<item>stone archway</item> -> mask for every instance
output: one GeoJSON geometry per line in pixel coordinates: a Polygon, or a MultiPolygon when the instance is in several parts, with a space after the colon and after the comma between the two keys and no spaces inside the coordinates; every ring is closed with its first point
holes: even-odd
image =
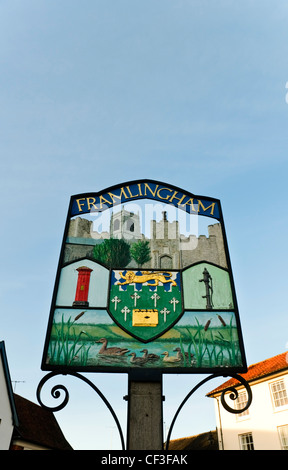
{"type": "Polygon", "coordinates": [[[164,255],[160,257],[160,269],[171,269],[173,268],[173,264],[172,259],[171,257],[167,255],[164,255]]]}

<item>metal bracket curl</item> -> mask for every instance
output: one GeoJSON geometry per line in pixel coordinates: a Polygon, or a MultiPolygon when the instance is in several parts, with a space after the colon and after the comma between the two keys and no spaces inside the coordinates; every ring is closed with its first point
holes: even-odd
{"type": "Polygon", "coordinates": [[[41,392],[43,387],[48,380],[59,374],[53,372],[48,374],[43,378],[42,378],[37,388],[36,395],[39,403],[43,408],[52,412],[56,412],[59,411],[64,408],[67,404],[69,400],[69,393],[66,387],[62,385],[55,385],[51,390],[51,396],[56,399],[60,398],[61,394],[62,393],[58,390],[62,390],[65,394],[64,400],[63,400],[61,404],[55,407],[49,407],[45,405],[44,404],[41,399],[41,392]]]}
{"type": "MultiPolygon", "coordinates": [[[[221,395],[221,402],[226,411],[236,414],[241,413],[248,409],[252,401],[252,392],[250,387],[247,381],[241,376],[237,374],[230,374],[230,376],[237,380],[246,388],[248,395],[248,399],[246,404],[244,408],[240,409],[234,409],[229,406],[225,401],[224,395],[230,390],[230,398],[234,400],[238,397],[238,392],[234,386],[229,387],[224,390],[221,395]]],[[[187,401],[195,391],[199,388],[205,383],[212,379],[216,378],[223,377],[223,375],[216,374],[212,374],[197,384],[186,396],[178,408],[171,423],[168,433],[166,443],[165,449],[168,450],[170,441],[171,434],[176,420],[182,408],[187,401]]]]}
{"type": "Polygon", "coordinates": [[[41,394],[43,387],[49,379],[55,376],[60,375],[67,375],[75,377],[80,379],[89,385],[100,397],[104,402],[108,408],[112,415],[117,426],[121,440],[122,450],[125,450],[125,446],[124,439],[121,427],[117,417],[112,407],[108,401],[102,393],[97,386],[84,376],[76,372],[68,372],[63,374],[56,372],[51,372],[41,379],[37,388],[36,395],[39,403],[43,408],[52,412],[60,411],[62,409],[66,406],[69,400],[69,393],[66,387],[62,385],[56,385],[51,389],[51,393],[52,397],[56,399],[60,398],[61,394],[60,390],[64,392],[65,395],[63,401],[58,406],[54,407],[50,407],[44,404],[41,399],[41,394]]]}
{"type": "MultiPolygon", "coordinates": [[[[76,372],[63,373],[51,372],[42,378],[37,388],[37,392],[36,393],[39,404],[44,408],[52,412],[60,411],[62,409],[66,406],[69,400],[69,393],[66,387],[62,385],[55,385],[51,390],[51,394],[53,398],[58,399],[61,395],[61,391],[63,391],[65,395],[63,401],[57,407],[50,407],[44,404],[41,399],[41,391],[46,382],[53,377],[59,375],[68,375],[76,377],[87,383],[100,397],[104,402],[110,411],[114,419],[118,429],[121,441],[122,450],[125,450],[125,445],[122,430],[116,414],[108,401],[99,389],[90,380],[76,372]]],[[[222,405],[226,411],[236,414],[241,413],[248,409],[252,401],[252,391],[247,381],[241,376],[237,374],[231,374],[230,376],[239,381],[245,388],[248,395],[248,399],[245,407],[238,409],[231,408],[225,401],[225,394],[230,391],[230,399],[235,400],[238,396],[238,392],[235,385],[222,390],[221,399],[222,405]]],[[[176,420],[183,406],[195,391],[205,383],[212,379],[221,377],[223,375],[212,374],[197,384],[186,396],[178,408],[171,423],[167,437],[165,449],[168,450],[169,446],[171,433],[176,420]]]]}
{"type": "Polygon", "coordinates": [[[230,407],[226,402],[225,399],[225,395],[227,392],[231,392],[229,396],[230,400],[236,400],[238,396],[238,392],[234,385],[230,387],[229,387],[224,390],[223,391],[221,395],[221,403],[225,410],[229,412],[234,414],[238,414],[242,413],[247,410],[250,406],[252,401],[252,391],[247,381],[241,376],[237,374],[233,375],[231,373],[231,377],[232,377],[240,382],[245,388],[247,392],[248,397],[246,405],[242,408],[235,409],[230,407]]]}

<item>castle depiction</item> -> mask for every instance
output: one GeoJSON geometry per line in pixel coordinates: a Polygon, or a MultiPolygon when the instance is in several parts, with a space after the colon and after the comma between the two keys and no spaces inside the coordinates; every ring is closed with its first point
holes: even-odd
{"type": "MultiPolygon", "coordinates": [[[[100,243],[105,239],[113,238],[124,239],[127,243],[132,244],[141,240],[149,241],[151,260],[143,265],[141,269],[157,269],[161,270],[172,269],[181,269],[192,264],[205,260],[224,268],[227,268],[223,237],[220,223],[216,223],[208,226],[208,238],[204,235],[191,235],[187,236],[180,234],[178,221],[168,222],[166,211],[162,213],[162,220],[158,221],[154,220],[150,220],[150,239],[141,232],[141,226],[139,214],[122,209],[121,211],[111,215],[110,224],[110,232],[101,232],[93,231],[93,222],[85,218],[77,217],[70,221],[64,256],[64,263],[68,263],[81,258],[88,258],[93,259],[93,249],[95,245],[100,243]]],[[[132,268],[137,268],[135,261],[133,259],[127,267],[132,268]]]]}

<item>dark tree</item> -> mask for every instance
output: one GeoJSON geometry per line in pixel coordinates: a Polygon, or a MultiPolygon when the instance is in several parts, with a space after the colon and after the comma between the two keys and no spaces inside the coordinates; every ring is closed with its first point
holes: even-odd
{"type": "Polygon", "coordinates": [[[139,267],[140,267],[145,263],[151,260],[149,244],[149,241],[140,241],[133,244],[130,250],[132,258],[135,260],[139,267]]]}
{"type": "Polygon", "coordinates": [[[131,258],[130,251],[130,247],[128,243],[121,239],[112,239],[107,239],[103,242],[95,246],[93,252],[94,258],[108,267],[123,268],[130,262],[131,258]]]}

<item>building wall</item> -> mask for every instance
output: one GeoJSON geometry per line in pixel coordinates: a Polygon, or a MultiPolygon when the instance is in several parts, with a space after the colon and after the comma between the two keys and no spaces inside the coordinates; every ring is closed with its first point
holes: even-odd
{"type": "Polygon", "coordinates": [[[13,431],[13,425],[11,408],[8,394],[6,386],[6,378],[4,372],[1,356],[0,354],[0,450],[8,450],[10,443],[13,431]]]}
{"type": "MultiPolygon", "coordinates": [[[[254,446],[254,450],[281,450],[281,446],[278,431],[278,426],[288,425],[288,404],[275,409],[273,403],[271,389],[271,384],[283,378],[288,393],[288,374],[286,373],[259,382],[251,386],[253,397],[247,416],[239,416],[227,411],[222,407],[219,396],[215,400],[215,410],[217,425],[219,444],[220,449],[225,450],[240,450],[239,437],[241,434],[252,433],[254,446]]],[[[226,401],[232,408],[235,408],[235,403],[228,398],[226,401]]],[[[239,392],[245,389],[241,388],[239,392]]]]}

